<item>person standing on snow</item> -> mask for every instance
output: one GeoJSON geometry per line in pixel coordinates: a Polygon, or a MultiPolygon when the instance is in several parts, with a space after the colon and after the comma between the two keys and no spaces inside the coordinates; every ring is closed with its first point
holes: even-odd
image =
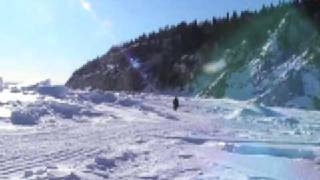
{"type": "Polygon", "coordinates": [[[177,97],[176,95],[173,101],[173,108],[176,112],[179,106],[179,101],[177,97]]]}

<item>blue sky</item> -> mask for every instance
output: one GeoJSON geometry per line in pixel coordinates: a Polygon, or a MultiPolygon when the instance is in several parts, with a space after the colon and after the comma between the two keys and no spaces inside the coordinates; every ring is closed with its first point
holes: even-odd
{"type": "Polygon", "coordinates": [[[214,16],[224,16],[228,11],[248,9],[258,9],[264,4],[277,3],[279,0],[0,0],[0,74],[4,79],[30,82],[50,78],[56,82],[60,83],[64,83],[75,69],[79,67],[89,60],[103,54],[113,45],[136,37],[144,32],[156,31],[159,27],[176,24],[183,20],[189,22],[195,19],[202,20],[210,18],[214,16]]]}

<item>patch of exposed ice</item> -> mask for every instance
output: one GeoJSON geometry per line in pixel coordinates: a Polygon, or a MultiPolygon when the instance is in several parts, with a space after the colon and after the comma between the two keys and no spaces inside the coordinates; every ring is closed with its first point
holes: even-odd
{"type": "Polygon", "coordinates": [[[97,90],[95,90],[91,92],[84,92],[80,94],[79,95],[80,100],[84,100],[92,102],[96,104],[107,103],[112,103],[116,101],[117,99],[117,97],[112,93],[104,92],[97,90]]]}
{"type": "Polygon", "coordinates": [[[49,96],[56,98],[61,98],[61,99],[66,97],[68,90],[66,87],[61,85],[53,86],[49,85],[51,86],[40,86],[36,88],[36,90],[39,94],[49,96]]]}
{"type": "Polygon", "coordinates": [[[313,151],[309,149],[302,149],[298,147],[294,148],[293,147],[289,148],[282,147],[272,146],[265,144],[227,144],[224,148],[225,151],[232,153],[237,153],[247,155],[265,155],[277,157],[282,157],[292,159],[308,159],[313,160],[317,157],[314,151],[313,151]]]}
{"type": "Polygon", "coordinates": [[[135,100],[132,99],[128,97],[128,98],[118,100],[118,102],[116,102],[122,106],[130,107],[133,106],[138,105],[141,103],[139,101],[135,100]]]}

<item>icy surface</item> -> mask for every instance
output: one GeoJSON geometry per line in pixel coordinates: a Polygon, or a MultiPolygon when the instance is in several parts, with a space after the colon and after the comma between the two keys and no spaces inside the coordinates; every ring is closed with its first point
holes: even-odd
{"type": "Polygon", "coordinates": [[[320,176],[320,112],[286,108],[268,107],[248,101],[239,102],[226,99],[219,100],[184,97],[180,97],[181,108],[177,112],[172,110],[172,97],[165,95],[143,94],[132,94],[94,91],[73,91],[60,86],[52,86],[47,83],[31,88],[18,87],[21,91],[15,93],[6,88],[0,95],[1,99],[0,110],[0,179],[90,179],[189,179],[268,180],[272,179],[287,180],[318,180],[320,176]]]}
{"type": "Polygon", "coordinates": [[[40,94],[49,96],[57,98],[65,98],[67,92],[67,88],[66,88],[63,86],[56,86],[44,85],[46,86],[41,86],[37,87],[37,92],[40,94]]]}
{"type": "Polygon", "coordinates": [[[244,100],[252,99],[254,96],[254,88],[252,84],[251,82],[250,84],[250,73],[249,69],[246,69],[240,72],[233,73],[227,83],[228,85],[226,92],[227,97],[229,97],[233,99],[244,100]]]}

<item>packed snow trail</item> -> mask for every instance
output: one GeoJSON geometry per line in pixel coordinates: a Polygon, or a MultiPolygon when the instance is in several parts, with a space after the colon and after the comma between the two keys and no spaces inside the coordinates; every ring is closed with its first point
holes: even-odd
{"type": "Polygon", "coordinates": [[[298,180],[302,179],[317,180],[320,176],[320,146],[319,142],[320,134],[320,112],[291,109],[266,107],[249,102],[238,102],[230,100],[210,100],[184,97],[180,98],[181,107],[176,113],[172,108],[172,97],[164,95],[143,94],[129,95],[125,93],[105,93],[97,91],[92,92],[67,90],[62,87],[49,87],[43,88],[29,89],[20,94],[16,92],[11,95],[28,96],[28,102],[21,98],[4,103],[1,108],[12,111],[11,117],[6,113],[1,114],[0,143],[0,179],[180,179],[244,179],[252,180],[263,179],[298,180]],[[32,120],[28,127],[15,124],[24,123],[24,119],[32,120]]]}

